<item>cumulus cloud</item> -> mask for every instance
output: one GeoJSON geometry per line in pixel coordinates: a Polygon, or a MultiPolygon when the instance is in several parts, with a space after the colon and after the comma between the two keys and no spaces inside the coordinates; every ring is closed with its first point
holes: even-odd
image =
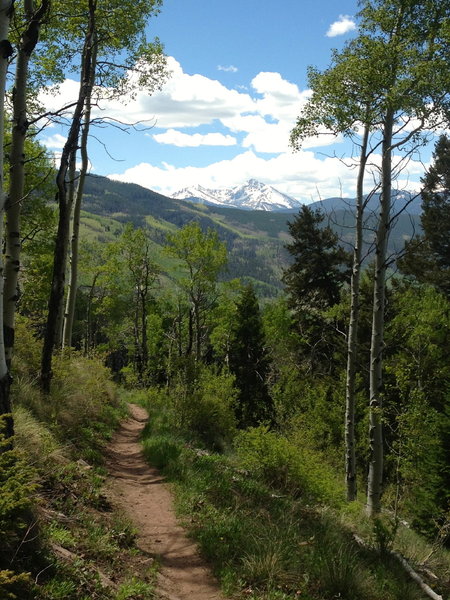
{"type": "Polygon", "coordinates": [[[232,146],[237,144],[237,140],[232,136],[219,133],[195,134],[188,134],[172,129],[168,129],[165,133],[152,135],[153,139],[159,143],[166,144],[170,144],[179,147],[217,146],[232,146]]]}
{"type": "Polygon", "coordinates": [[[48,88],[39,92],[38,99],[42,106],[44,106],[46,111],[53,112],[59,111],[65,107],[68,106],[66,113],[72,112],[73,106],[70,106],[76,101],[78,94],[80,85],[77,81],[70,79],[66,79],[60,84],[48,88]]]}
{"type": "Polygon", "coordinates": [[[323,197],[336,195],[336,190],[345,189],[354,192],[355,180],[355,171],[347,168],[336,158],[318,158],[310,151],[300,152],[296,154],[286,153],[267,159],[260,157],[250,149],[229,160],[218,161],[204,167],[195,167],[191,166],[178,168],[168,162],[158,166],[147,163],[141,163],[123,172],[110,175],[111,179],[127,182],[134,182],[169,196],[184,187],[197,184],[212,188],[227,187],[237,185],[250,178],[255,178],[263,181],[286,193],[306,202],[317,200],[323,197]]]}
{"type": "MultiPolygon", "coordinates": [[[[133,182],[166,195],[170,196],[183,187],[199,184],[208,188],[223,188],[241,184],[252,177],[273,186],[282,192],[292,196],[306,203],[334,196],[355,197],[357,168],[349,168],[351,161],[343,161],[333,156],[316,156],[313,151],[306,150],[295,153],[286,152],[270,158],[259,157],[253,150],[249,149],[228,160],[217,161],[203,167],[192,166],[178,167],[166,162],[161,165],[153,165],[149,163],[141,163],[120,173],[108,175],[112,179],[125,182],[133,182]]],[[[412,160],[403,174],[405,182],[409,174],[412,178],[405,187],[411,189],[415,173],[421,173],[422,163],[412,160]]],[[[376,179],[376,163],[381,162],[381,157],[376,154],[373,158],[374,166],[373,174],[376,179]]],[[[394,156],[394,165],[400,158],[394,156]]]]}
{"type": "Polygon", "coordinates": [[[254,101],[249,94],[228,88],[218,81],[199,74],[185,74],[179,62],[170,56],[168,61],[172,76],[159,92],[155,93],[151,96],[142,92],[138,93],[133,100],[128,98],[100,102],[103,112],[121,120],[125,119],[129,122],[148,121],[154,123],[159,128],[173,128],[192,127],[211,124],[214,120],[254,109],[254,101]]]}
{"type": "Polygon", "coordinates": [[[277,72],[261,72],[254,77],[251,83],[254,90],[263,98],[256,99],[256,109],[259,114],[281,121],[283,120],[288,121],[291,127],[300,111],[303,106],[309,97],[311,92],[308,90],[301,92],[297,85],[286,80],[277,72]]]}
{"type": "MultiPolygon", "coordinates": [[[[231,132],[243,134],[244,148],[253,148],[258,152],[278,153],[287,151],[290,131],[301,108],[309,96],[309,91],[300,91],[297,85],[286,80],[278,73],[262,72],[256,75],[251,82],[251,91],[242,91],[228,88],[219,81],[197,74],[188,74],[184,72],[179,62],[170,56],[168,62],[172,76],[162,89],[151,96],[141,91],[132,98],[101,100],[98,108],[94,108],[94,117],[100,118],[104,116],[122,122],[147,124],[166,132],[157,132],[153,137],[157,142],[181,147],[186,146],[193,147],[202,145],[229,146],[236,144],[235,137],[214,132],[214,123],[218,122],[229,128],[231,132]],[[176,130],[210,125],[212,130],[208,135],[195,133],[191,135],[176,130]]],[[[57,91],[52,90],[40,99],[52,110],[74,101],[78,92],[78,83],[67,79],[57,91]]]]}
{"type": "MultiPolygon", "coordinates": [[[[229,116],[254,109],[254,101],[249,94],[228,88],[220,82],[198,74],[188,74],[184,72],[179,62],[172,57],[168,57],[168,68],[171,72],[171,77],[160,90],[150,95],[144,91],[139,91],[134,94],[113,99],[100,99],[97,106],[93,110],[93,115],[98,118],[105,117],[128,123],[147,123],[161,128],[192,127],[210,124],[216,119],[229,116]]],[[[51,88],[39,98],[44,106],[49,110],[57,110],[62,106],[76,100],[80,83],[68,79],[58,88],[51,88]]]]}
{"type": "Polygon", "coordinates": [[[330,26],[326,34],[327,37],[334,37],[338,36],[343,35],[352,31],[356,30],[356,24],[351,16],[345,15],[340,15],[337,21],[333,22],[330,26]]]}
{"type": "Polygon", "coordinates": [[[233,65],[226,66],[220,65],[218,65],[217,68],[220,71],[235,73],[238,71],[238,68],[233,65]]]}
{"type": "Polygon", "coordinates": [[[61,150],[66,142],[66,137],[58,133],[46,138],[42,138],[40,141],[43,145],[50,149],[55,150],[61,150]]]}

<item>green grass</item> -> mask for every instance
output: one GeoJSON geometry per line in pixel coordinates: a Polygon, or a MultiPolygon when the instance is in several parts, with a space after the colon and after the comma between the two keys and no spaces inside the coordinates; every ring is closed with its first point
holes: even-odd
{"type": "MultiPolygon", "coordinates": [[[[358,507],[346,512],[339,502],[329,503],[336,491],[329,483],[324,497],[321,483],[317,490],[312,485],[307,493],[299,489],[293,490],[291,482],[284,488],[282,479],[271,483],[271,477],[247,462],[241,463],[235,454],[220,455],[197,449],[183,441],[174,430],[170,414],[166,414],[159,395],[151,392],[146,396],[144,392],[136,399],[148,407],[151,417],[143,438],[144,450],[148,459],[162,469],[173,483],[180,518],[219,578],[225,591],[237,598],[284,600],[300,597],[309,600],[420,600],[426,597],[400,568],[396,560],[378,551],[376,544],[367,548],[360,547],[353,538],[352,531],[363,518],[358,507]]],[[[317,471],[308,475],[320,481],[327,472],[317,471]]],[[[297,468],[295,456],[291,456],[292,465],[290,477],[294,477],[297,468]]],[[[281,454],[288,452],[282,442],[277,449],[281,454]]],[[[375,535],[368,530],[368,538],[375,535]]],[[[240,445],[246,445],[241,436],[240,445]]],[[[302,471],[301,477],[309,476],[302,471]]]]}
{"type": "Polygon", "coordinates": [[[19,319],[18,326],[20,331],[15,358],[15,380],[12,390],[15,407],[15,451],[0,454],[0,587],[0,598],[7,600],[143,600],[153,598],[155,573],[145,565],[135,545],[136,531],[127,517],[114,511],[105,495],[104,484],[103,449],[126,412],[125,405],[120,401],[107,371],[99,361],[84,358],[74,353],[56,358],[51,396],[42,397],[33,376],[39,362],[39,343],[31,334],[32,329],[19,319]],[[113,582],[112,588],[101,584],[105,579],[113,582]]]}

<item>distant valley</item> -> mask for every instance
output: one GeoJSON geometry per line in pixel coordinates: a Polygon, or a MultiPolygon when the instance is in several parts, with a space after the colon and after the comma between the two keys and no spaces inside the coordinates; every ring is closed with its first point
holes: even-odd
{"type": "MultiPolygon", "coordinates": [[[[289,263],[289,256],[284,246],[289,240],[287,222],[294,218],[300,207],[300,203],[294,208],[266,208],[271,195],[276,200],[275,205],[281,205],[279,192],[252,180],[244,187],[252,189],[255,203],[257,189],[263,191],[261,205],[266,202],[266,207],[258,210],[210,202],[195,202],[191,199],[169,198],[141,186],[114,181],[104,177],[89,175],[86,182],[83,219],[85,237],[105,242],[114,239],[125,223],[131,222],[137,227],[145,227],[156,248],[164,246],[167,233],[175,231],[192,220],[196,220],[205,228],[215,228],[228,247],[229,263],[226,279],[240,277],[253,282],[260,296],[269,297],[278,294],[282,286],[280,279],[283,270],[289,263]]],[[[419,230],[420,199],[413,200],[409,194],[399,194],[395,200],[396,212],[408,201],[408,209],[398,216],[393,225],[390,242],[390,252],[400,250],[406,240],[419,230]]],[[[311,204],[312,208],[320,208],[327,214],[329,224],[337,231],[344,244],[351,244],[353,239],[353,215],[351,199],[331,198],[311,204]]],[[[377,199],[373,198],[369,206],[365,237],[367,253],[373,240],[377,199]]],[[[245,190],[241,190],[241,201],[245,190]]]]}

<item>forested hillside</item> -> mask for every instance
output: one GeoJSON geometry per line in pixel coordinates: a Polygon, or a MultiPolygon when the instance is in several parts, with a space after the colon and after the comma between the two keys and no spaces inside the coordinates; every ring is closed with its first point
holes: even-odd
{"type": "Polygon", "coordinates": [[[229,598],[261,600],[417,600],[450,598],[450,368],[448,357],[450,322],[450,140],[444,133],[450,112],[450,1],[362,0],[356,36],[333,55],[327,70],[309,70],[309,92],[290,137],[294,150],[321,134],[348,137],[357,151],[357,196],[346,210],[304,205],[294,214],[206,207],[171,199],[138,186],[88,174],[92,111],[103,95],[109,100],[142,90],[149,96],[168,78],[160,40],[146,40],[147,21],[161,9],[159,0],[115,3],[83,0],[74,15],[72,2],[1,3],[0,97],[8,98],[0,128],[3,215],[0,360],[0,600],[147,600],[175,595],[163,591],[167,563],[184,579],[184,559],[145,539],[135,524],[159,519],[145,504],[155,485],[135,444],[125,457],[108,444],[122,421],[125,436],[142,432],[142,452],[175,497],[180,520],[229,598]],[[399,210],[396,178],[434,134],[434,153],[421,181],[421,214],[399,210]],[[59,83],[69,68],[80,80],[76,100],[56,115],[39,105],[37,93],[43,84],[59,83]],[[38,140],[40,118],[68,128],[61,153],[51,156],[38,140]],[[132,486],[140,487],[139,503],[119,507],[111,487],[125,470],[132,486]],[[7,70],[16,72],[13,91],[8,87],[7,70]],[[125,421],[131,404],[140,421],[125,421]]]}
{"type": "MultiPolygon", "coordinates": [[[[296,212],[280,212],[252,211],[195,204],[166,197],[137,185],[117,182],[101,177],[90,175],[86,178],[84,202],[83,222],[87,228],[86,235],[88,239],[113,240],[112,233],[118,231],[117,223],[132,223],[137,227],[144,227],[153,241],[159,245],[164,245],[167,233],[195,219],[205,229],[212,226],[227,245],[228,261],[226,272],[222,276],[228,279],[239,277],[254,283],[260,297],[269,297],[278,295],[281,289],[281,272],[291,262],[285,246],[289,238],[288,222],[294,218],[296,212]],[[92,219],[92,215],[103,216],[104,220],[92,219]]],[[[325,213],[324,224],[332,227],[344,248],[351,249],[354,236],[354,201],[350,199],[336,198],[313,203],[311,207],[325,213]]],[[[420,233],[420,202],[416,197],[410,205],[410,195],[404,194],[397,202],[396,211],[398,215],[393,223],[389,243],[389,252],[394,255],[403,249],[404,243],[420,233]]],[[[373,245],[377,206],[376,198],[371,197],[364,226],[364,257],[366,265],[372,259],[374,251],[373,245]]]]}
{"type": "MultiPolygon", "coordinates": [[[[262,296],[275,296],[279,293],[281,272],[288,259],[284,246],[289,215],[277,213],[266,214],[262,211],[246,211],[235,209],[214,208],[169,198],[133,184],[126,184],[91,175],[87,177],[84,204],[86,225],[91,214],[103,216],[123,224],[132,223],[137,227],[144,227],[152,241],[161,246],[166,244],[166,235],[194,220],[204,229],[213,228],[218,232],[220,239],[226,243],[228,251],[228,264],[223,276],[227,279],[242,277],[254,282],[262,296]]],[[[101,240],[113,239],[103,232],[99,232],[101,240]]]]}

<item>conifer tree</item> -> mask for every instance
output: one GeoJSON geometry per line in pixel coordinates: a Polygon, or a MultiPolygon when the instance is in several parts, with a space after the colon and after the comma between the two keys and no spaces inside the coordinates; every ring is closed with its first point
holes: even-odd
{"type": "Polygon", "coordinates": [[[330,374],[336,366],[334,358],[336,351],[334,338],[335,328],[331,326],[323,312],[339,302],[341,286],[349,279],[350,256],[338,243],[338,237],[329,226],[323,226],[324,214],[307,206],[303,206],[293,222],[287,224],[293,239],[286,247],[295,260],[284,272],[282,279],[286,286],[289,307],[293,312],[294,326],[299,334],[300,343],[298,348],[299,358],[309,372],[330,374]]]}
{"type": "Polygon", "coordinates": [[[409,242],[406,246],[406,252],[399,265],[403,273],[414,276],[419,282],[431,284],[450,298],[450,140],[446,135],[442,135],[437,142],[433,156],[434,161],[422,180],[423,185],[422,194],[422,208],[421,223],[424,234],[409,242]]]}
{"type": "Polygon", "coordinates": [[[239,390],[236,411],[238,422],[241,427],[255,426],[262,422],[271,420],[273,415],[273,403],[268,391],[267,380],[269,369],[269,363],[265,346],[265,339],[261,315],[258,301],[252,286],[248,285],[244,289],[237,303],[236,318],[230,352],[230,369],[236,379],[236,385],[239,390]]]}
{"type": "Polygon", "coordinates": [[[307,308],[321,309],[330,307],[339,301],[340,288],[348,278],[348,267],[350,263],[350,256],[338,243],[338,237],[329,226],[323,227],[324,214],[317,210],[315,211],[304,204],[293,222],[288,223],[289,232],[294,240],[285,246],[294,259],[293,264],[284,271],[283,278],[289,296],[290,306],[298,313],[307,308]]]}

